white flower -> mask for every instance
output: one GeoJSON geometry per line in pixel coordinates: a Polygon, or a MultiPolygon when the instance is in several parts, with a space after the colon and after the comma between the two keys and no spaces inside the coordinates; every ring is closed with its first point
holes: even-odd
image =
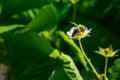
{"type": "MultiPolygon", "coordinates": [[[[69,30],[71,31],[67,31],[67,35],[71,38],[83,38],[87,36],[88,36],[88,35],[92,29],[89,29],[88,31],[87,27],[84,26],[80,24],[78,25],[77,26],[77,27],[73,27],[69,30]]],[[[76,26],[76,23],[74,23],[75,25],[76,26]]]]}

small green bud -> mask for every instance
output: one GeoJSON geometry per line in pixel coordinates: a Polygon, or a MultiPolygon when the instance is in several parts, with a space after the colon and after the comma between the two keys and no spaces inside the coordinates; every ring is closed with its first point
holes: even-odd
{"type": "Polygon", "coordinates": [[[111,57],[115,56],[115,54],[120,50],[117,50],[113,51],[112,45],[108,46],[110,47],[104,48],[99,47],[99,51],[94,51],[97,53],[105,57],[111,57]]]}

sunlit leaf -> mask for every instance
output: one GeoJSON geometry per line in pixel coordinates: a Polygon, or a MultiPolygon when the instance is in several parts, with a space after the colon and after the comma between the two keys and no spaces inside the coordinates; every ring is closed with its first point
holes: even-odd
{"type": "Polygon", "coordinates": [[[119,80],[120,78],[120,59],[118,59],[113,63],[115,64],[111,66],[108,70],[108,71],[110,75],[109,76],[109,80],[119,80]]]}
{"type": "Polygon", "coordinates": [[[58,58],[60,61],[59,65],[57,67],[53,72],[50,78],[48,79],[51,80],[83,80],[78,70],[73,61],[71,57],[63,53],[60,53],[62,54],[58,56],[58,58]]]}
{"type": "Polygon", "coordinates": [[[0,26],[0,34],[1,34],[8,31],[12,30],[18,27],[24,27],[24,25],[20,25],[14,24],[14,25],[2,26],[0,26]]]}

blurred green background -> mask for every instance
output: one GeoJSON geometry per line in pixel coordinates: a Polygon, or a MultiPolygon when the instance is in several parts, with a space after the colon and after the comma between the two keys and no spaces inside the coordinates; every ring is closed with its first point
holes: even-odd
{"type": "MultiPolygon", "coordinates": [[[[79,45],[77,40],[70,40],[66,34],[69,29],[74,26],[69,22],[74,22],[78,24],[82,24],[89,28],[88,29],[92,28],[92,30],[89,37],[84,38],[82,41],[83,47],[87,55],[91,60],[93,64],[98,71],[98,72],[103,73],[104,69],[104,57],[93,52],[98,49],[99,46],[105,48],[112,44],[114,50],[120,49],[120,35],[119,37],[120,31],[120,0],[0,0],[0,64],[5,64],[8,68],[6,76],[7,80],[82,80],[80,78],[78,79],[74,76],[79,74],[73,71],[70,65],[71,60],[75,63],[74,65],[80,73],[79,77],[80,76],[82,76],[84,80],[93,80],[93,79],[97,80],[90,67],[84,62],[84,58],[78,58],[77,54],[79,51],[78,47],[79,45]],[[70,59],[65,56],[68,55],[72,58],[70,59]],[[52,55],[52,59],[50,55],[54,52],[54,56],[52,55]],[[63,53],[60,52],[63,52],[66,55],[61,55],[59,55],[63,53]],[[55,53],[54,50],[58,50],[55,53]]],[[[108,76],[109,80],[120,80],[120,57],[118,56],[109,59],[108,66],[108,76]]],[[[119,55],[120,51],[116,54],[119,55]]]]}

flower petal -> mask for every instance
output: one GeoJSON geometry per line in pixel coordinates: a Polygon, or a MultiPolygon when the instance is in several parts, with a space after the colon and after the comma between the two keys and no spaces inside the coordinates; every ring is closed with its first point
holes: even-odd
{"type": "Polygon", "coordinates": [[[67,31],[67,35],[70,37],[72,37],[72,33],[69,31],[67,31]]]}

